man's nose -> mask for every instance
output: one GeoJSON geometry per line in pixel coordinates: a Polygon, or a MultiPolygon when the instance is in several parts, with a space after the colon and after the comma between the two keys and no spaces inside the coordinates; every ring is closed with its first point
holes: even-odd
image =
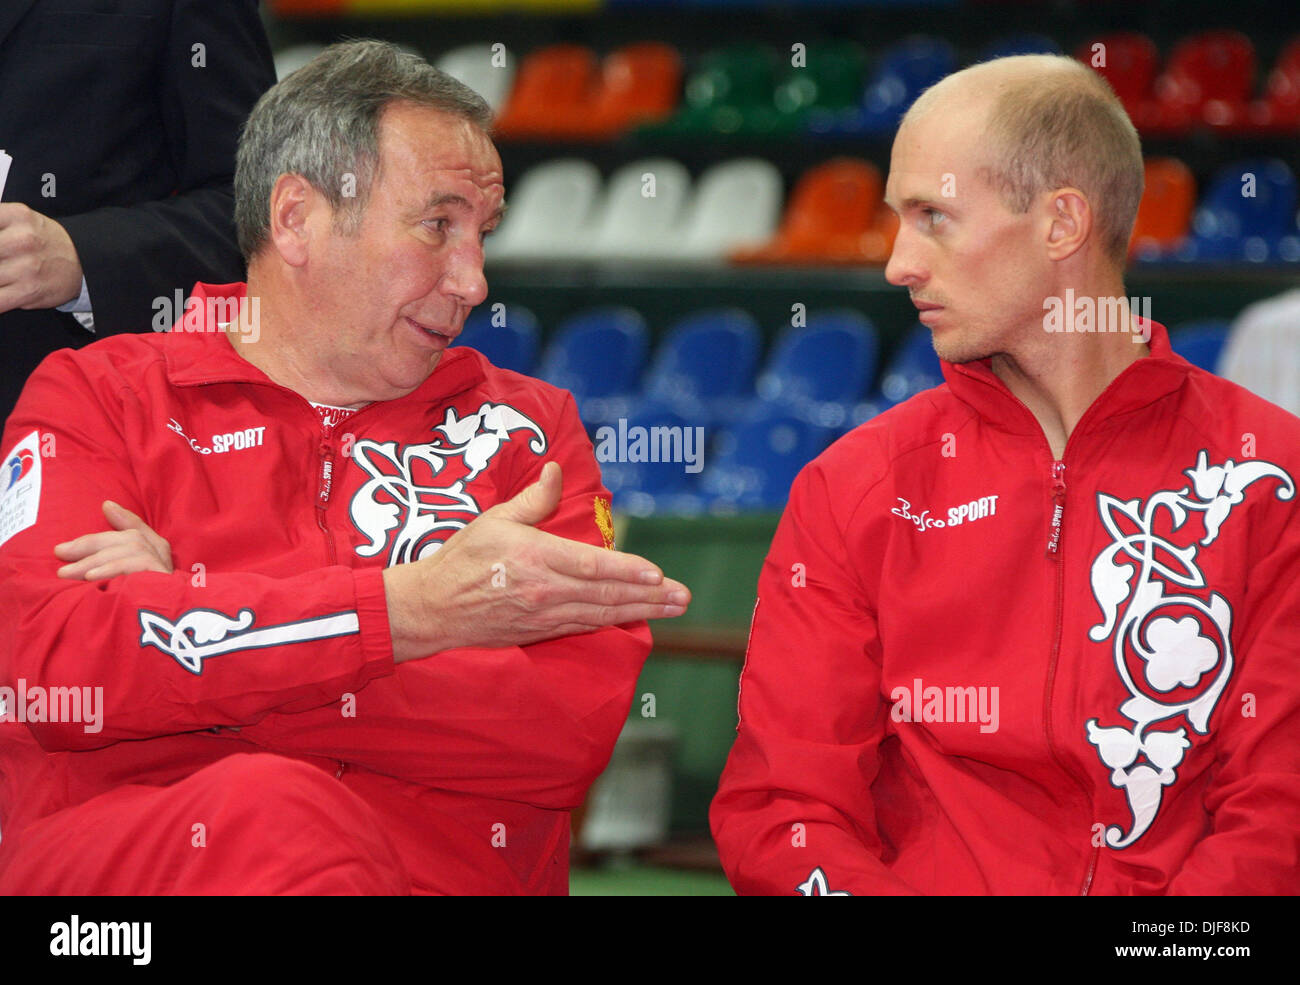
{"type": "Polygon", "coordinates": [[[441,285],[443,292],[454,296],[467,306],[476,306],[486,299],[488,291],[484,270],[484,253],[482,245],[476,240],[471,243],[456,246],[450,255],[441,285]]]}
{"type": "Polygon", "coordinates": [[[885,277],[888,282],[896,286],[914,286],[924,281],[924,273],[920,257],[905,222],[900,225],[891,254],[885,268],[885,277]]]}

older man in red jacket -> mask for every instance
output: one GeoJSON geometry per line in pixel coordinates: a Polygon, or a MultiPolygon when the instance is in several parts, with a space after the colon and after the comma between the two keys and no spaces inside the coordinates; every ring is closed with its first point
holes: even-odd
{"type": "Polygon", "coordinates": [[[464,86],[388,44],[361,42],[336,46],[264,95],[245,126],[236,175],[237,222],[250,283],[198,288],[171,334],[119,337],[51,356],[32,377],[6,429],[0,550],[4,634],[0,642],[0,893],[566,893],[570,811],[609,758],[650,640],[644,619],[681,614],[690,595],[645,560],[614,552],[607,496],[571,395],[450,346],[485,293],[482,243],[503,212],[502,166],[487,134],[489,108],[464,86]]]}
{"type": "Polygon", "coordinates": [[[711,810],[712,825],[726,871],[739,892],[781,894],[1287,894],[1300,890],[1300,548],[1295,485],[1300,472],[1300,420],[1172,354],[1164,327],[1138,315],[1121,284],[1127,246],[1143,183],[1139,138],[1107,85],[1071,59],[1026,55],[981,64],[947,78],[916,101],[894,142],[886,199],[902,220],[886,278],[908,290],[942,360],[946,383],[880,415],[839,441],[800,474],[763,570],[741,691],[739,732],[711,810]]]}

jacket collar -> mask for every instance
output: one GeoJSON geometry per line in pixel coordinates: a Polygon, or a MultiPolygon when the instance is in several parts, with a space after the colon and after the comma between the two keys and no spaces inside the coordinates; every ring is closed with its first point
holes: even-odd
{"type": "MultiPolygon", "coordinates": [[[[213,383],[251,383],[286,389],[273,381],[239,353],[240,347],[256,343],[228,336],[222,327],[246,296],[246,283],[216,285],[198,283],[185,305],[184,313],[162,344],[169,382],[178,387],[190,387],[213,383]]],[[[478,385],[485,379],[480,363],[467,349],[453,347],[444,351],[435,369],[419,387],[399,400],[441,400],[478,385]]]]}
{"type": "MultiPolygon", "coordinates": [[[[1089,431],[1109,418],[1145,407],[1180,388],[1193,366],[1171,350],[1166,327],[1158,323],[1139,318],[1139,322],[1150,325],[1149,355],[1136,360],[1124,369],[1093,402],[1079,422],[1089,431]]],[[[1036,418],[991,369],[991,357],[969,363],[955,364],[940,360],[942,371],[950,390],[979,415],[1011,433],[1040,435],[1042,430],[1036,418]]]]}

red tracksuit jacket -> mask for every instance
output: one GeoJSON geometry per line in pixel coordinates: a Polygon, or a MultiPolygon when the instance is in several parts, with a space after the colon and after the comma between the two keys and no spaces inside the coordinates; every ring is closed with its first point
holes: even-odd
{"type": "Polygon", "coordinates": [[[946,382],[854,430],[802,471],[763,569],[740,695],[738,732],[710,817],[726,872],[740,893],[1246,894],[1300,892],[1300,522],[1294,489],[1300,474],[1300,419],[1172,355],[1164,328],[1152,325],[1151,352],[1116,377],[1080,420],[1058,462],[1035,419],[983,362],[943,366],[946,382]]]}
{"type": "MultiPolygon", "coordinates": [[[[492,505],[516,495],[553,458],[564,468],[563,503],[542,529],[583,542],[612,545],[606,491],[569,393],[491,365],[473,349],[448,349],[427,381],[405,398],[368,405],[332,429],[302,397],[272,382],[242,358],[197,305],[170,335],[120,335],[79,351],[56,352],[33,375],[4,432],[6,467],[0,485],[30,489],[37,469],[39,517],[30,527],[12,504],[0,517],[0,685],[103,686],[102,730],[89,734],[81,724],[0,725],[0,832],[20,842],[23,824],[127,782],[165,784],[234,752],[270,751],[315,762],[333,772],[383,816],[419,891],[566,893],[569,813],[605,765],[626,716],[650,636],[643,623],[516,648],[458,649],[394,667],[381,573],[384,566],[414,559],[492,505]],[[107,527],[99,505],[110,498],[145,518],[173,547],[174,574],[138,573],[94,583],[58,579],[54,544],[107,527]]],[[[244,285],[200,286],[196,298],[242,293],[244,285]]]]}

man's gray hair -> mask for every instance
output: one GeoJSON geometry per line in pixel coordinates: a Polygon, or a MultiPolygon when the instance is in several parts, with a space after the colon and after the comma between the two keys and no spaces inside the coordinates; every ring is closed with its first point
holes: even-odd
{"type": "Polygon", "coordinates": [[[239,248],[248,263],[267,241],[270,221],[270,194],[282,173],[299,174],[325,196],[335,213],[336,228],[348,235],[357,230],[379,165],[379,124],[383,111],[391,102],[404,101],[434,108],[467,120],[490,134],[493,112],[482,96],[414,54],[385,41],[363,40],[336,43],[266,92],[256,104],[242,130],[237,152],[234,182],[235,218],[239,248]]]}

